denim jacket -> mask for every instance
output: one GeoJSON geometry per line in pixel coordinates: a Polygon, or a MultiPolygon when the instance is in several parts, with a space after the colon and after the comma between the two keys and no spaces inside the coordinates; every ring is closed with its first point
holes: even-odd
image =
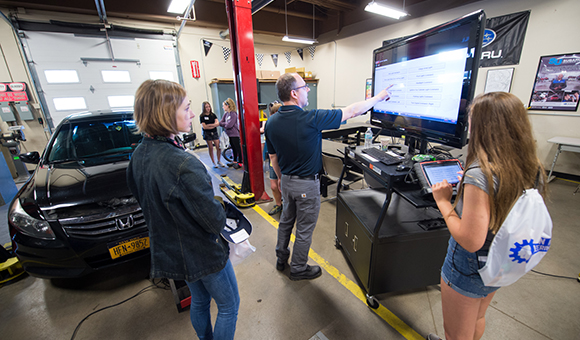
{"type": "Polygon", "coordinates": [[[170,143],[145,137],[133,154],[127,170],[127,176],[129,187],[141,206],[150,233],[151,267],[151,277],[158,278],[162,277],[193,282],[205,276],[219,271],[225,267],[229,257],[229,245],[219,234],[225,224],[226,217],[222,205],[215,200],[211,179],[202,163],[193,155],[170,143]]]}

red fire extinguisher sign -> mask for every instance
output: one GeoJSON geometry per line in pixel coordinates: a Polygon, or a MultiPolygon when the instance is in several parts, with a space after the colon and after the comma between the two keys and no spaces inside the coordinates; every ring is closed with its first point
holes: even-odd
{"type": "Polygon", "coordinates": [[[192,74],[193,78],[200,78],[200,74],[199,63],[198,61],[192,60],[191,62],[192,74]]]}

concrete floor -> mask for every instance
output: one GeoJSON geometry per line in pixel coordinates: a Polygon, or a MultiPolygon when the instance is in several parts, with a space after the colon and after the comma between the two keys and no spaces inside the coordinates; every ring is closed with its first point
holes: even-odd
{"type": "MultiPolygon", "coordinates": [[[[342,252],[334,247],[336,199],[327,199],[322,202],[319,221],[314,234],[312,248],[317,261],[324,264],[323,276],[313,281],[290,282],[288,269],[282,273],[275,270],[276,219],[269,219],[266,213],[274,203],[266,203],[242,210],[253,224],[254,231],[250,239],[257,251],[235,268],[241,299],[236,339],[420,339],[432,332],[443,335],[443,325],[439,285],[416,290],[378,295],[381,306],[376,314],[361,299],[355,277],[342,252]]],[[[572,194],[577,184],[557,178],[549,184],[551,194],[548,204],[554,223],[552,247],[535,270],[568,277],[558,278],[530,273],[511,286],[500,289],[487,312],[487,329],[482,339],[580,339],[580,283],[575,279],[580,271],[580,195],[572,194]]],[[[151,285],[144,265],[135,264],[129,268],[120,268],[73,280],[46,280],[28,276],[0,288],[0,334],[2,339],[70,339],[80,321],[96,310],[119,303],[151,285]]],[[[78,329],[75,339],[194,339],[195,335],[187,312],[178,313],[170,290],[150,288],[134,299],[90,316],[78,329]]],[[[219,174],[226,173],[236,182],[241,183],[242,170],[209,168],[218,194],[219,174]]],[[[6,243],[6,205],[0,209],[0,242],[6,243]]],[[[211,164],[206,148],[195,151],[206,164],[211,164]]],[[[329,197],[336,192],[335,186],[330,186],[329,197]]],[[[212,312],[215,319],[216,307],[212,304],[212,312]]],[[[356,183],[352,189],[360,188],[362,184],[356,183]]]]}

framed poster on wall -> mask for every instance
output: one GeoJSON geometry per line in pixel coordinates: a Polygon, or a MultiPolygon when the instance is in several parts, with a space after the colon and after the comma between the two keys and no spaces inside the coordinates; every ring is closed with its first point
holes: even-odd
{"type": "Polygon", "coordinates": [[[577,111],[579,99],[580,87],[580,53],[571,53],[558,55],[544,56],[540,57],[534,85],[530,99],[529,105],[529,109],[536,110],[563,111],[577,111]]]}
{"type": "Polygon", "coordinates": [[[495,92],[510,92],[513,75],[514,71],[514,68],[505,68],[501,69],[488,70],[487,75],[485,86],[484,93],[495,92]]]}

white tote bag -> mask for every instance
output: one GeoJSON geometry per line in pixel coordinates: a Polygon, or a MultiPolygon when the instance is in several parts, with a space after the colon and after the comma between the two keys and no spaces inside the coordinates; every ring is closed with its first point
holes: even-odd
{"type": "Polygon", "coordinates": [[[485,285],[497,287],[510,285],[536,266],[545,255],[550,246],[552,233],[552,221],[543,199],[536,189],[527,189],[518,199],[510,211],[506,219],[492,241],[485,266],[478,271],[485,285]]]}

